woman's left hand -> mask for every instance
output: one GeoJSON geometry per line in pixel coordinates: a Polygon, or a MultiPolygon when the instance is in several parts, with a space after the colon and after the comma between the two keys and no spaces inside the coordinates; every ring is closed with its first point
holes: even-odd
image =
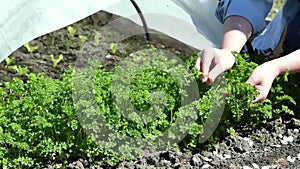
{"type": "Polygon", "coordinates": [[[255,103],[264,100],[267,96],[274,80],[280,73],[278,66],[270,61],[268,62],[266,62],[254,69],[254,70],[247,81],[247,83],[248,83],[255,87],[258,92],[260,93],[259,96],[252,102],[255,103]]]}

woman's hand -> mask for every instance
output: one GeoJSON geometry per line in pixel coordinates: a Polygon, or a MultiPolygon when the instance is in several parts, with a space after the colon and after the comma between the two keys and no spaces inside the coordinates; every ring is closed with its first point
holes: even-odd
{"type": "Polygon", "coordinates": [[[271,88],[272,84],[274,80],[280,73],[278,66],[270,61],[268,62],[266,62],[254,69],[254,70],[247,81],[247,83],[248,83],[255,87],[258,92],[260,93],[259,96],[252,102],[255,103],[264,100],[267,96],[271,88]]]}
{"type": "Polygon", "coordinates": [[[202,72],[203,74],[201,77],[202,82],[205,83],[212,83],[217,77],[219,75],[223,72],[229,69],[233,66],[235,61],[235,57],[232,53],[231,51],[224,49],[208,48],[204,48],[199,55],[199,57],[197,60],[195,67],[198,71],[202,72]]]}

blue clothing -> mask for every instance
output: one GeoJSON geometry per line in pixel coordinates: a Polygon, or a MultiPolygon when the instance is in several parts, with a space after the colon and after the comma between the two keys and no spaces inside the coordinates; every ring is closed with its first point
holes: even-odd
{"type": "Polygon", "coordinates": [[[300,19],[300,0],[286,0],[284,4],[282,9],[278,12],[274,19],[267,26],[265,19],[270,11],[273,4],[273,0],[220,0],[218,6],[216,10],[216,16],[220,22],[224,23],[225,19],[231,16],[240,16],[248,20],[251,25],[253,29],[253,33],[251,39],[253,48],[263,52],[264,50],[269,49],[275,49],[285,28],[287,28],[287,34],[286,38],[284,42],[284,50],[288,51],[292,51],[290,48],[296,49],[295,48],[299,49],[300,47],[299,38],[300,40],[299,28],[300,28],[299,24],[294,23],[299,23],[300,19]]]}

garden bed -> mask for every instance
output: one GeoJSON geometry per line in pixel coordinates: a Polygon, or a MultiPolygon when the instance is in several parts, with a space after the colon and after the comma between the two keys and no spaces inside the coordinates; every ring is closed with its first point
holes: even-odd
{"type": "MultiPolygon", "coordinates": [[[[95,164],[93,159],[79,158],[70,158],[65,162],[55,160],[46,162],[44,168],[133,168],[247,168],[247,166],[253,168],[300,168],[300,138],[299,134],[300,126],[300,115],[289,115],[285,114],[278,118],[272,119],[254,128],[243,126],[238,127],[233,135],[224,137],[216,143],[212,144],[203,144],[203,146],[194,148],[192,152],[181,152],[174,148],[162,152],[158,152],[150,148],[146,150],[144,157],[139,158],[128,161],[121,161],[114,165],[104,164],[95,164]]],[[[64,28],[36,39],[29,43],[28,47],[22,47],[13,53],[10,57],[12,60],[3,61],[0,66],[0,72],[1,82],[8,81],[14,77],[20,77],[25,83],[28,79],[24,74],[31,73],[42,73],[47,77],[55,79],[62,79],[61,75],[69,66],[80,68],[83,62],[79,62],[82,53],[91,57],[98,55],[102,56],[100,60],[105,70],[109,72],[113,71],[115,64],[121,63],[125,58],[133,52],[144,48],[148,48],[152,45],[159,49],[165,49],[177,54],[180,53],[183,57],[187,57],[191,55],[193,51],[184,45],[164,36],[154,36],[152,42],[147,42],[144,36],[142,35],[129,38],[119,43],[116,51],[114,51],[112,44],[109,40],[103,37],[110,38],[109,31],[101,29],[106,22],[103,23],[103,19],[108,21],[119,18],[102,12],[100,20],[97,15],[87,18],[73,25],[69,29],[64,28]],[[89,42],[95,43],[97,38],[97,33],[100,33],[99,42],[99,47],[89,42]],[[60,54],[64,57],[60,62],[58,59],[60,54]],[[77,30],[72,35],[72,28],[77,30]],[[39,48],[34,49],[35,45],[39,48]]],[[[137,26],[136,29],[142,29],[137,26]]]]}

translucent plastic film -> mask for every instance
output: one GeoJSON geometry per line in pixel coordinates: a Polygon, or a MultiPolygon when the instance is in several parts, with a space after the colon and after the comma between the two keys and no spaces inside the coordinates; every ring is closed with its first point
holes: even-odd
{"type": "Polygon", "coordinates": [[[120,0],[49,0],[33,0],[29,1],[17,0],[1,0],[0,4],[0,60],[1,62],[9,55],[14,51],[27,42],[35,38],[56,30],[73,23],[98,11],[106,7],[119,1],[120,0]]]}
{"type": "MultiPolygon", "coordinates": [[[[78,21],[92,14],[102,10],[125,17],[128,17],[135,22],[141,25],[140,18],[129,17],[138,14],[129,0],[41,0],[33,0],[29,1],[17,0],[1,0],[0,3],[0,60],[1,62],[14,51],[24,44],[35,38],[56,30],[78,21]]],[[[209,46],[218,46],[222,31],[222,27],[215,17],[214,12],[217,4],[217,0],[164,0],[155,1],[141,0],[136,0],[143,13],[148,13],[146,19],[149,28],[156,30],[198,49],[209,46]],[[158,14],[167,15],[182,20],[185,24],[180,24],[166,20],[168,17],[157,17],[158,14]],[[150,15],[151,12],[155,15],[150,15]]]]}

